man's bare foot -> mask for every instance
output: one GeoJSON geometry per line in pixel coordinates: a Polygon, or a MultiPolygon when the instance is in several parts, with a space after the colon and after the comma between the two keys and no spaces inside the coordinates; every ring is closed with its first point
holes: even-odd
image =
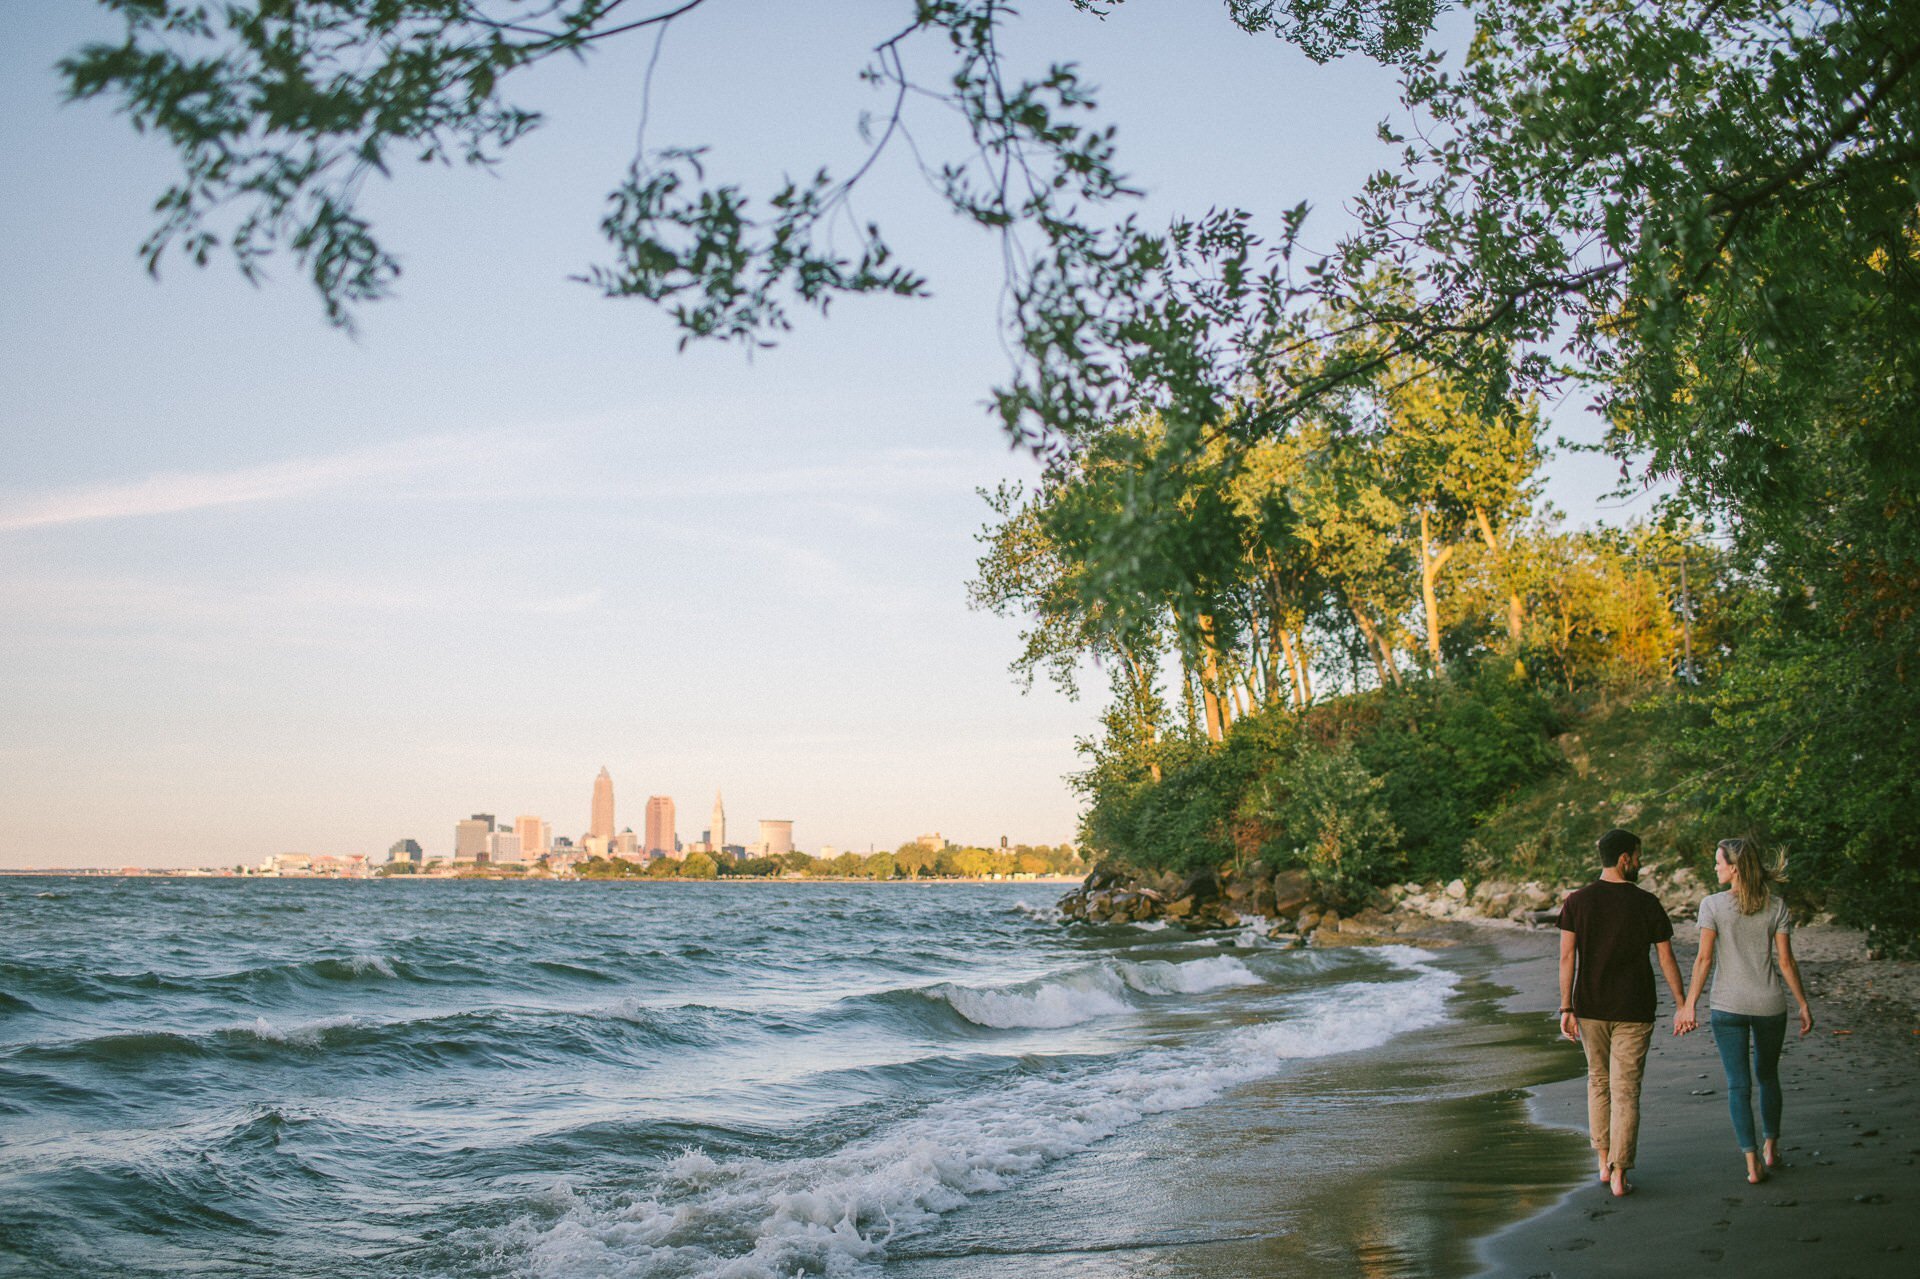
{"type": "Polygon", "coordinates": [[[1632,1193],[1634,1188],[1626,1178],[1626,1169],[1616,1167],[1612,1169],[1610,1180],[1611,1193],[1616,1197],[1624,1197],[1632,1193]]]}
{"type": "Polygon", "coordinates": [[[1609,1162],[1605,1154],[1599,1154],[1597,1158],[1598,1166],[1598,1179],[1602,1182],[1609,1182],[1611,1174],[1609,1162]]]}

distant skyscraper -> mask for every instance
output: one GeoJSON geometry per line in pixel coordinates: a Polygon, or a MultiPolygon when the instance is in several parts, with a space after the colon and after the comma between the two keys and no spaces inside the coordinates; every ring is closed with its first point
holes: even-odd
{"type": "Polygon", "coordinates": [[[389,861],[419,863],[422,858],[422,849],[418,842],[409,837],[395,842],[389,849],[389,861]]]}
{"type": "Polygon", "coordinates": [[[544,855],[549,849],[544,832],[546,825],[538,816],[522,815],[515,819],[514,831],[520,841],[520,850],[523,857],[531,859],[544,855]]]}
{"type": "Polygon", "coordinates": [[[603,765],[594,783],[589,836],[611,842],[615,834],[614,797],[612,780],[607,770],[603,765]]]}
{"type": "Polygon", "coordinates": [[[671,855],[676,851],[675,808],[673,800],[665,796],[650,796],[646,809],[646,840],[645,851],[650,854],[657,852],[671,855]]]}
{"type": "Polygon", "coordinates": [[[792,832],[793,821],[789,819],[767,820],[763,819],[759,823],[761,841],[764,855],[771,857],[783,856],[793,851],[792,832]]]}
{"type": "Polygon", "coordinates": [[[707,840],[714,849],[722,849],[726,844],[726,821],[721,793],[717,790],[711,817],[711,827],[707,840]]]}
{"type": "Polygon", "coordinates": [[[487,853],[489,836],[492,832],[492,821],[477,814],[473,818],[456,823],[454,857],[460,860],[483,860],[487,853]]]}

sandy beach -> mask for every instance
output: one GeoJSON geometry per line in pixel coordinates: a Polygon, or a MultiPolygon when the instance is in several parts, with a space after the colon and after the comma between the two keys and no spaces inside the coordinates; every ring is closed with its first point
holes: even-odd
{"type": "MultiPolygon", "coordinates": [[[[1804,1040],[1790,1033],[1781,1068],[1785,1102],[1781,1145],[1788,1167],[1759,1186],[1749,1185],[1728,1117],[1723,1075],[1709,1031],[1671,1036],[1671,1002],[1662,982],[1661,1016],[1644,1083],[1641,1139],[1632,1195],[1617,1200],[1597,1180],[1573,1188],[1556,1205],[1482,1241],[1479,1252],[1488,1279],[1568,1279],[1572,1276],[1687,1273],[1873,1279],[1920,1273],[1920,964],[1868,959],[1861,935],[1833,927],[1811,927],[1797,934],[1796,943],[1817,1025],[1804,1040]]],[[[1557,932],[1513,933],[1497,942],[1511,959],[1500,978],[1515,989],[1509,1009],[1540,1012],[1543,1037],[1556,1001],[1557,932]]],[[[1536,1122],[1586,1132],[1584,1077],[1534,1088],[1529,1108],[1536,1122]]],[[[1697,929],[1679,924],[1674,947],[1685,975],[1695,952],[1697,929]]]]}

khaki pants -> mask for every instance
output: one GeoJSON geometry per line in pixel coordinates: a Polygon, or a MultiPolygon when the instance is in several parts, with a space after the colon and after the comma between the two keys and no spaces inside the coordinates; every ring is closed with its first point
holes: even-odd
{"type": "Polygon", "coordinates": [[[1588,1066],[1588,1106],[1592,1147],[1608,1159],[1609,1168],[1632,1169],[1637,1148],[1641,1081],[1654,1025],[1650,1022],[1613,1021],[1579,1018],[1579,1027],[1588,1066]]]}

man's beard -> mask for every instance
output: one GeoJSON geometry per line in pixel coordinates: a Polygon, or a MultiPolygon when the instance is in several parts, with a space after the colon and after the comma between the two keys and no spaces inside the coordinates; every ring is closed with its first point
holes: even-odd
{"type": "Polygon", "coordinates": [[[1640,867],[1636,865],[1630,868],[1624,866],[1620,867],[1620,873],[1627,882],[1637,882],[1640,875],[1640,867]]]}

